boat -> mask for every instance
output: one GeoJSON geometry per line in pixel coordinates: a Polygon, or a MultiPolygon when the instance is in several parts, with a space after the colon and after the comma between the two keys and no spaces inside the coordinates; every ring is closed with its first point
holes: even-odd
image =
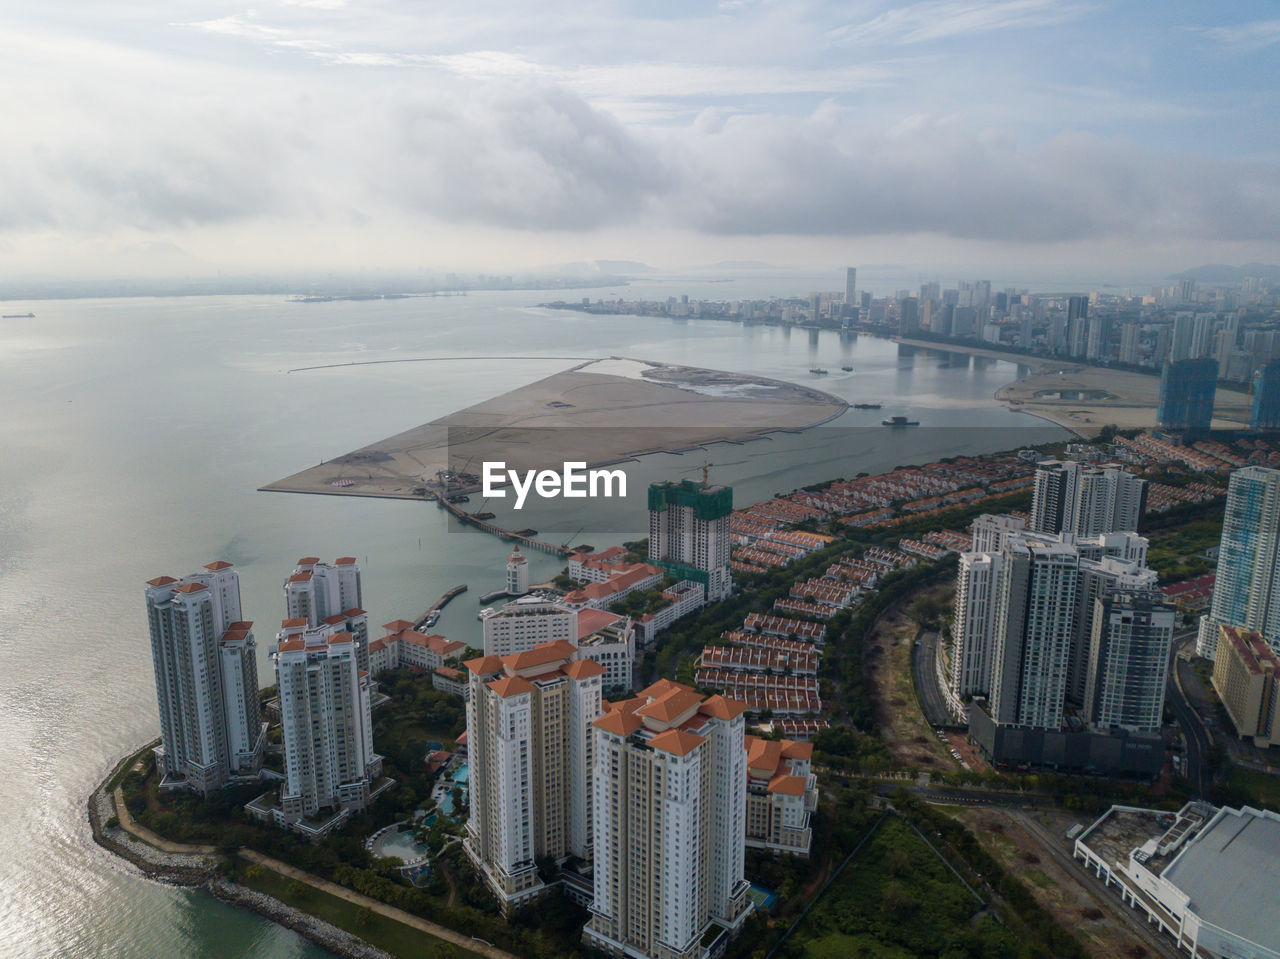
{"type": "Polygon", "coordinates": [[[853,404],[853,408],[858,409],[878,410],[882,408],[882,404],[878,403],[868,403],[865,402],[861,403],[857,403],[853,404]]]}
{"type": "Polygon", "coordinates": [[[854,369],[854,367],[850,365],[841,366],[841,370],[845,372],[852,372],[854,369]]]}
{"type": "Polygon", "coordinates": [[[825,369],[819,368],[811,368],[808,372],[819,375],[827,375],[829,371],[825,369]]]}
{"type": "Polygon", "coordinates": [[[440,615],[440,610],[432,610],[427,616],[424,622],[424,628],[429,628],[434,626],[438,622],[440,615]]]}
{"type": "Polygon", "coordinates": [[[484,512],[478,512],[470,514],[474,519],[481,521],[487,521],[495,518],[495,513],[486,511],[484,512]]]}
{"type": "Polygon", "coordinates": [[[25,318],[34,318],[35,314],[31,312],[21,314],[9,314],[3,315],[0,318],[8,319],[25,318]]]}
{"type": "Polygon", "coordinates": [[[882,421],[882,426],[896,427],[919,426],[919,421],[909,420],[904,416],[894,416],[882,421]]]}

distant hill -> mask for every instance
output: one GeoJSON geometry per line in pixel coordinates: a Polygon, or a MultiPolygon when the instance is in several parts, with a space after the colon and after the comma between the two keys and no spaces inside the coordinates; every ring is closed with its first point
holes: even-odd
{"type": "Polygon", "coordinates": [[[655,268],[641,262],[633,261],[599,260],[594,260],[594,265],[601,273],[610,274],[622,274],[651,273],[656,272],[655,268]]]}
{"type": "Polygon", "coordinates": [[[1280,282],[1280,266],[1255,263],[1250,263],[1237,267],[1225,264],[1209,264],[1195,267],[1174,275],[1170,279],[1192,278],[1199,283],[1238,283],[1250,277],[1259,278],[1274,282],[1280,282]]]}

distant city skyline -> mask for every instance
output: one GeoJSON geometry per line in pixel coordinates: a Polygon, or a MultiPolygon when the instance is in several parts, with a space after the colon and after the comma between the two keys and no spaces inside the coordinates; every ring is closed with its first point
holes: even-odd
{"type": "Polygon", "coordinates": [[[381,267],[512,271],[601,258],[641,260],[666,269],[730,259],[762,260],[786,266],[909,261],[930,270],[1054,267],[1101,274],[1186,268],[1202,263],[1280,262],[1280,179],[1276,56],[1280,24],[1254,5],[1195,2],[1166,9],[1048,0],[805,3],[717,2],[576,5],[485,2],[450,9],[390,0],[359,6],[340,0],[288,0],[247,8],[134,0],[109,6],[64,1],[8,11],[0,99],[17,137],[0,176],[0,272],[80,276],[381,267]]]}

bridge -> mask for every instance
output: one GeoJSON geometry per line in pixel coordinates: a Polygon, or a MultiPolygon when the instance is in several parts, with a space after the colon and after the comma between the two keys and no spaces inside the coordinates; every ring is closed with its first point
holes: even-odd
{"type": "Polygon", "coordinates": [[[561,557],[567,557],[572,552],[567,546],[550,543],[518,532],[505,529],[487,521],[479,519],[461,508],[458,504],[449,502],[438,491],[435,496],[437,505],[447,510],[462,523],[475,527],[505,540],[516,542],[525,547],[561,557]]]}

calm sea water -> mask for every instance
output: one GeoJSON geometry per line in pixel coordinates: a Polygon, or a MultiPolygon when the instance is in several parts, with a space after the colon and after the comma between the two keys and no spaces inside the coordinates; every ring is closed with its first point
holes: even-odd
{"type": "MultiPolygon", "coordinates": [[[[849,398],[882,400],[881,416],[902,411],[940,428],[876,433],[839,457],[800,436],[767,448],[742,447],[716,479],[734,484],[739,504],[821,478],[1060,436],[1060,430],[994,405],[991,393],[1017,374],[1011,364],[899,348],[888,341],[721,323],[588,316],[536,309],[553,294],[497,293],[454,298],[300,305],[275,297],[42,301],[6,304],[4,312],[36,312],[36,318],[0,321],[0,751],[0,955],[19,957],[315,957],[325,954],[289,932],[198,893],[151,883],[93,845],[84,814],[85,796],[121,755],[158,732],[141,585],[156,574],[182,575],[218,558],[240,569],[245,613],[257,622],[263,682],[270,681],[265,651],[282,611],[281,582],[299,555],[358,555],[364,569],[365,603],[377,622],[415,616],[454,583],[467,582],[472,591],[450,606],[438,628],[452,638],[477,641],[476,596],[500,585],[507,546],[473,531],[451,531],[442,512],[425,504],[255,492],[263,483],[567,367],[558,355],[619,355],[761,374],[808,383],[849,398]],[[486,355],[527,357],[345,367],[290,374],[287,369],[358,360],[486,355]],[[806,371],[818,364],[833,371],[818,381],[806,371]]],[[[772,278],[766,284],[642,285],[622,295],[733,297],[829,288],[830,280],[772,278]]],[[[653,475],[668,475],[699,461],[666,456],[645,466],[653,475]]],[[[554,574],[559,563],[541,554],[532,556],[534,577],[554,574]]],[[[551,512],[528,523],[548,530],[572,522],[551,512]]]]}

